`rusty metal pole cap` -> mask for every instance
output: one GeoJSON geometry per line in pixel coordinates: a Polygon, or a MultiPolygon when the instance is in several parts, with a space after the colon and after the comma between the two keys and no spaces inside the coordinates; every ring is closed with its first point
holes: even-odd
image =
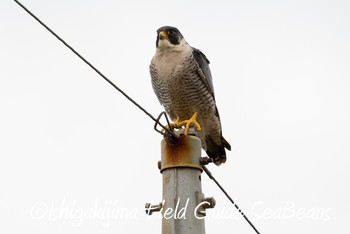
{"type": "Polygon", "coordinates": [[[203,170],[200,163],[201,153],[201,142],[199,138],[195,136],[187,135],[180,135],[176,143],[171,143],[166,140],[166,138],[162,140],[161,147],[161,161],[160,170],[161,172],[167,169],[172,168],[184,167],[191,168],[195,168],[201,171],[203,170]]]}

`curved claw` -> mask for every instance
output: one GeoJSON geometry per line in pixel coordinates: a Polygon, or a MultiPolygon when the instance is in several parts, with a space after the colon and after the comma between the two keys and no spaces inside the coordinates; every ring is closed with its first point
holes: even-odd
{"type": "Polygon", "coordinates": [[[192,117],[188,120],[183,121],[180,123],[179,124],[180,126],[184,126],[182,125],[186,124],[184,135],[188,135],[189,126],[190,126],[192,122],[197,128],[197,130],[201,130],[201,128],[199,124],[196,120],[196,118],[198,114],[199,113],[195,112],[192,117]]]}
{"type": "MultiPolygon", "coordinates": [[[[169,129],[172,128],[179,128],[184,125],[181,123],[183,122],[179,123],[179,116],[178,116],[175,122],[176,123],[170,123],[170,128],[169,125],[164,126],[169,129]]],[[[161,131],[164,132],[165,131],[164,127],[161,131]]]]}

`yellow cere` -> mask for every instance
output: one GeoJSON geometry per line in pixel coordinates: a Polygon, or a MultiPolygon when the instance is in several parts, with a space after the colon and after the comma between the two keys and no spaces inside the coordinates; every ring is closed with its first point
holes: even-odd
{"type": "Polygon", "coordinates": [[[162,31],[158,34],[160,34],[165,38],[167,38],[167,34],[163,31],[162,31]]]}

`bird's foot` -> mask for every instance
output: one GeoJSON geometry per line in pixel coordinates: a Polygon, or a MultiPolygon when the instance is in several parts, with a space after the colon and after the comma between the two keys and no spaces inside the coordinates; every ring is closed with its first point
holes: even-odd
{"type": "MultiPolygon", "coordinates": [[[[170,127],[169,125],[164,126],[168,129],[171,130],[175,128],[179,129],[180,128],[185,124],[182,124],[182,121],[180,124],[179,121],[180,120],[179,116],[178,116],[175,122],[176,123],[170,123],[170,127]]],[[[164,132],[165,130],[164,128],[160,131],[164,132]]]]}
{"type": "Polygon", "coordinates": [[[197,130],[201,130],[201,128],[199,124],[196,120],[196,118],[198,114],[196,111],[191,118],[189,120],[185,120],[180,123],[179,122],[179,126],[182,126],[186,124],[185,131],[184,130],[184,135],[188,135],[188,131],[191,124],[194,124],[197,128],[197,130]]]}

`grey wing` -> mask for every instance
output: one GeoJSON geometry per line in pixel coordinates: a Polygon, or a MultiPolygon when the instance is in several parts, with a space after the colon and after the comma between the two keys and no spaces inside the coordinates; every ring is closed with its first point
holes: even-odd
{"type": "MultiPolygon", "coordinates": [[[[219,113],[217,108],[215,104],[215,113],[214,113],[216,117],[207,130],[205,137],[206,151],[209,157],[213,158],[216,165],[220,165],[226,161],[226,155],[225,148],[231,151],[231,146],[222,136],[221,126],[219,113]]],[[[192,48],[192,53],[199,67],[198,72],[203,81],[206,85],[212,96],[215,102],[213,83],[209,66],[209,61],[205,55],[198,49],[192,48]]]]}
{"type": "Polygon", "coordinates": [[[215,99],[214,91],[211,73],[209,66],[209,62],[210,63],[206,56],[199,50],[193,47],[192,48],[192,53],[201,71],[198,71],[203,74],[199,74],[206,85],[212,95],[215,101],[215,99]]]}
{"type": "MultiPolygon", "coordinates": [[[[226,161],[226,157],[225,148],[231,151],[231,146],[222,136],[220,120],[219,114],[215,104],[215,114],[219,122],[220,138],[220,143],[213,139],[215,136],[215,134],[212,137],[211,134],[205,136],[205,142],[207,147],[206,151],[209,157],[213,158],[216,165],[220,165],[226,161]]],[[[192,53],[196,61],[200,68],[198,72],[203,81],[206,85],[210,92],[215,102],[214,90],[212,80],[212,78],[209,66],[209,61],[203,53],[199,50],[192,47],[192,53]]],[[[215,132],[215,128],[214,131],[215,132]]]]}

